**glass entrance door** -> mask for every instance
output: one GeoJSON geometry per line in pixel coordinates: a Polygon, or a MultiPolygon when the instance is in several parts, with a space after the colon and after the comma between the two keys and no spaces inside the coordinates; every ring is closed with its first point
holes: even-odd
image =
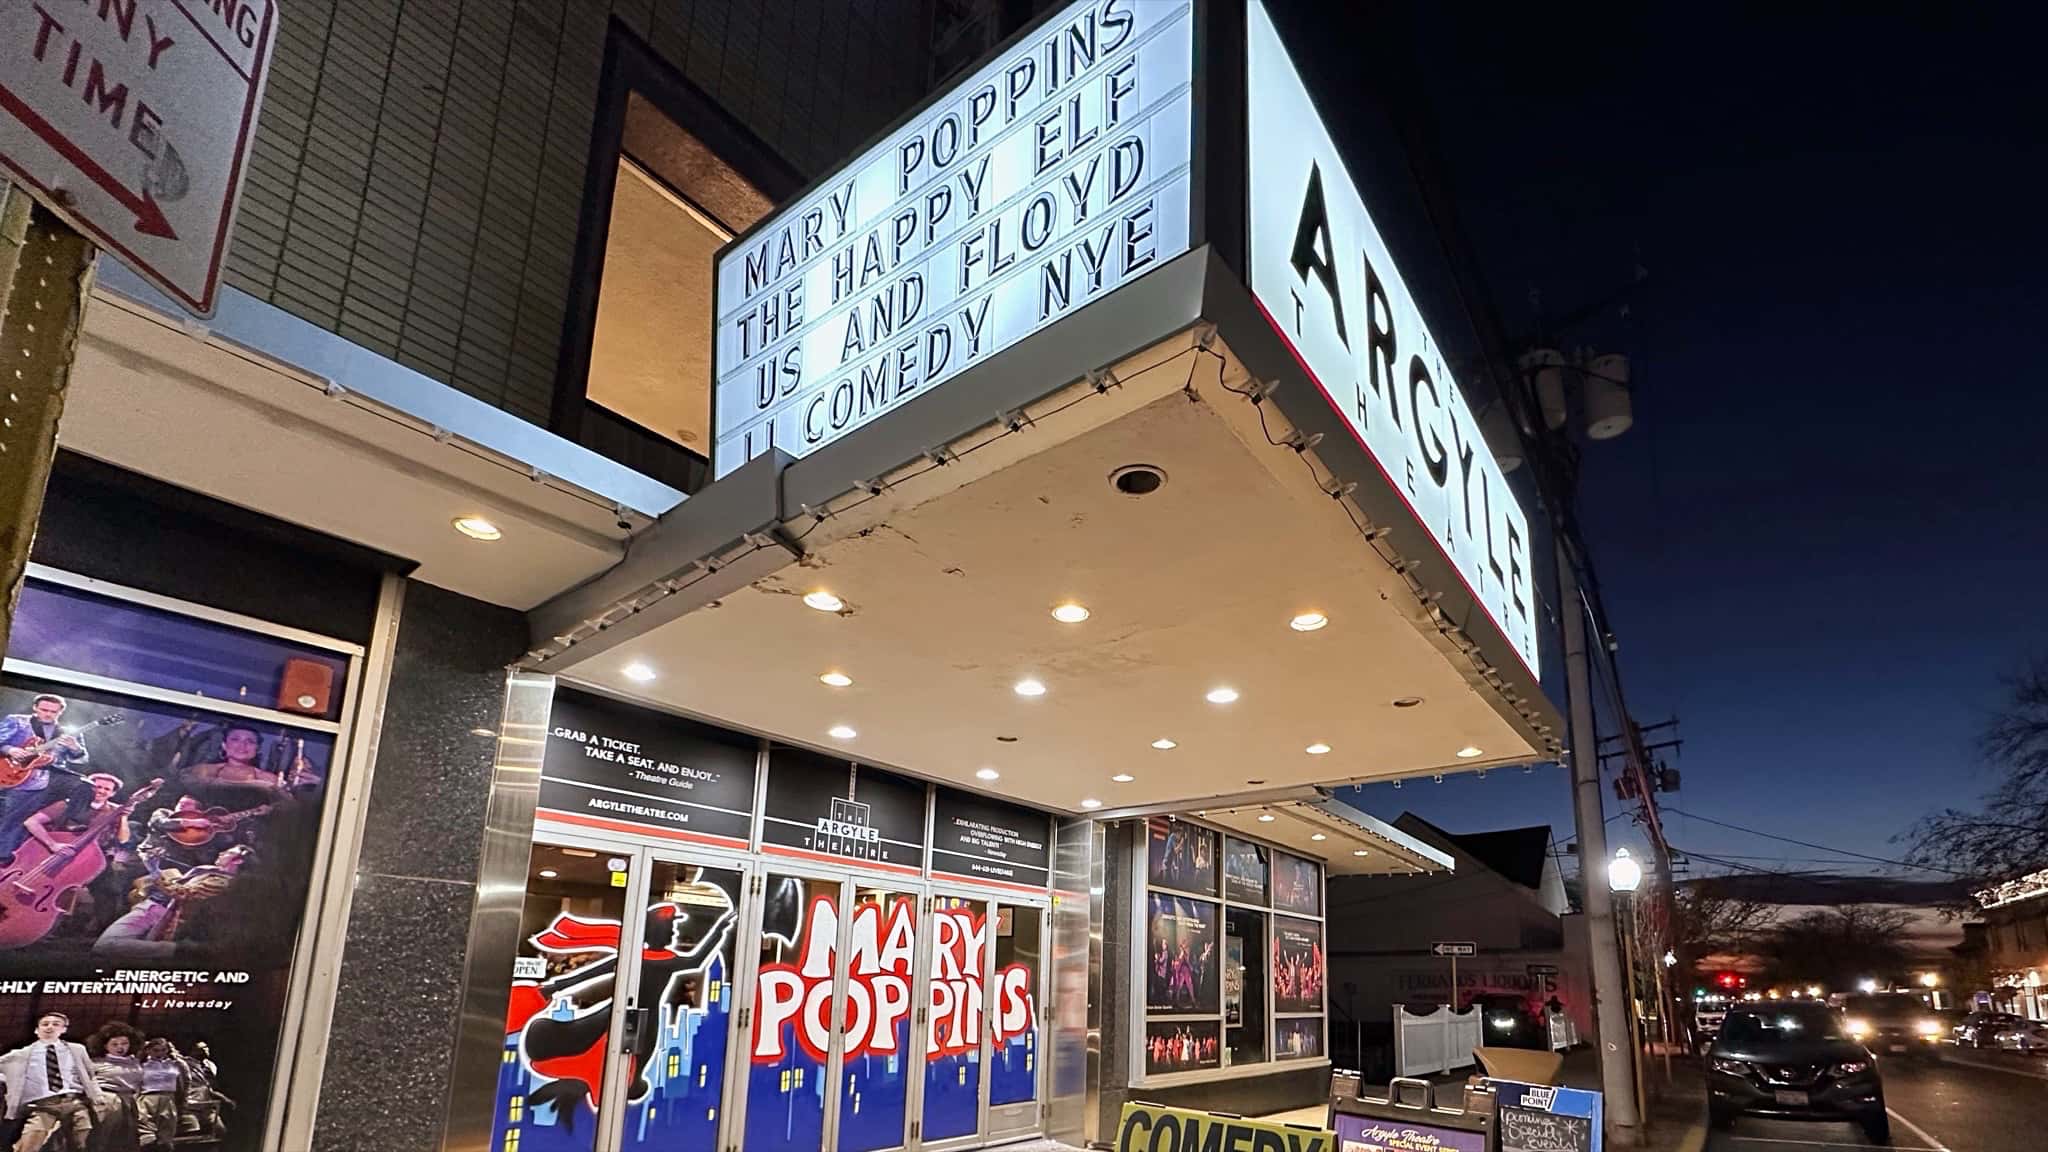
{"type": "Polygon", "coordinates": [[[747,1052],[743,1056],[745,1101],[740,1145],[744,1152],[819,1152],[826,1147],[833,1065],[840,1027],[839,957],[845,882],[841,880],[769,870],[759,873],[755,938],[757,942],[750,1003],[745,1006],[747,1052]]]}
{"type": "Polygon", "coordinates": [[[1041,990],[1045,959],[1045,909],[1037,906],[997,903],[993,939],[991,1003],[988,1012],[990,1049],[987,1134],[992,1138],[1020,1135],[1037,1129],[1041,1124],[1042,1013],[1041,990]]]}
{"type": "Polygon", "coordinates": [[[981,1134],[986,1056],[985,1022],[990,954],[990,905],[984,898],[934,894],[928,928],[929,938],[919,1139],[925,1145],[968,1142],[981,1134]]]}
{"type": "Polygon", "coordinates": [[[906,1141],[916,1038],[913,1034],[918,911],[922,894],[856,883],[845,952],[844,995],[840,1009],[843,1026],[836,1152],[874,1152],[901,1147],[906,1141]]]}
{"type": "Polygon", "coordinates": [[[739,869],[648,852],[640,863],[646,881],[636,889],[637,948],[627,954],[629,978],[613,1099],[619,1100],[617,1146],[623,1152],[659,1149],[713,1149],[719,1147],[734,1016],[734,978],[746,873],[739,869]]]}

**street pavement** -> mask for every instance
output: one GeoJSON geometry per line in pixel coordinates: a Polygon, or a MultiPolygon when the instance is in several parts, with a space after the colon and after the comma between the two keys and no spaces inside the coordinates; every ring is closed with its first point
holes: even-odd
{"type": "MultiPolygon", "coordinates": [[[[1939,1063],[1923,1064],[1894,1059],[1884,1062],[1883,1074],[1887,1104],[1893,1115],[1893,1148],[1955,1152],[2037,1152],[2048,1147],[2048,1060],[1985,1052],[1947,1053],[1939,1063]]],[[[1859,1129],[1849,1124],[1824,1124],[1742,1119],[1733,1132],[1711,1134],[1704,1145],[1709,1152],[1796,1152],[1868,1147],[1859,1129]]]]}

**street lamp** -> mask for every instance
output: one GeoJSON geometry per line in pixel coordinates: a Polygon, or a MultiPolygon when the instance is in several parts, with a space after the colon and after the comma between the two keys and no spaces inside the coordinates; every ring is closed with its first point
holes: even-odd
{"type": "Polygon", "coordinates": [[[1610,889],[1621,897],[1626,922],[1621,931],[1625,985],[1629,1008],[1628,1018],[1637,1113],[1641,1116],[1644,1097],[1642,1060],[1643,1036],[1639,998],[1637,994],[1635,952],[1636,919],[1632,896],[1641,883],[1643,872],[1626,847],[1617,848],[1607,867],[1607,877],[1610,889]]]}
{"type": "Polygon", "coordinates": [[[1611,890],[1620,893],[1633,893],[1639,887],[1642,877],[1642,871],[1626,847],[1617,849],[1613,858],[1608,865],[1608,881],[1611,890]]]}

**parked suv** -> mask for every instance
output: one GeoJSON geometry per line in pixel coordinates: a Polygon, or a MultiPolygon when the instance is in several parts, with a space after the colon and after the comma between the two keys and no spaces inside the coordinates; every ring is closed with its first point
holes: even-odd
{"type": "Polygon", "coordinates": [[[1858,1125],[1872,1143],[1889,1144],[1890,1128],[1877,1061],[1869,1050],[1849,1036],[1839,1013],[1819,1002],[1731,1008],[1708,1052],[1709,1119],[1713,1127],[1727,1130],[1742,1116],[1849,1122],[1858,1125]]]}

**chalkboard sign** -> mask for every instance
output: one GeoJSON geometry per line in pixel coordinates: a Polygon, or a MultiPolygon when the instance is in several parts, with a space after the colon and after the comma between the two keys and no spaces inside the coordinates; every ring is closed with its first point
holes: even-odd
{"type": "Polygon", "coordinates": [[[1590,1152],[1593,1148],[1592,1121],[1589,1117],[1574,1116],[1507,1105],[1499,1112],[1500,1152],[1590,1152]]]}

